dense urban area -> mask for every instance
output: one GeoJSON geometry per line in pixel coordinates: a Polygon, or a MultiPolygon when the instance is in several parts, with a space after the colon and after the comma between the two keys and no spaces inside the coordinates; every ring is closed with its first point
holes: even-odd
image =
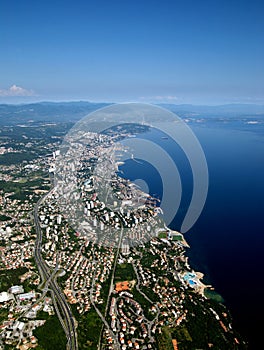
{"type": "Polygon", "coordinates": [[[35,122],[30,120],[25,123],[2,127],[0,134],[1,143],[0,152],[1,169],[0,182],[0,349],[37,349],[41,350],[80,349],[169,349],[174,350],[211,349],[246,349],[246,345],[233,328],[229,312],[220,302],[221,298],[202,282],[202,274],[193,270],[185,254],[188,245],[181,233],[171,230],[164,225],[156,201],[132,186],[128,181],[110,173],[106,160],[111,158],[116,136],[90,134],[88,145],[78,160],[80,168],[76,169],[73,161],[64,158],[62,163],[59,148],[64,136],[73,124],[61,122],[35,122]],[[104,160],[103,176],[109,176],[109,185],[117,198],[111,208],[106,207],[99,194],[102,185],[99,168],[96,176],[91,176],[99,158],[104,160]],[[66,195],[66,189],[54,180],[54,172],[59,165],[63,183],[72,171],[81,194],[75,208],[66,195]],[[72,225],[80,216],[88,221],[85,228],[72,225]],[[140,200],[137,210],[125,209],[140,200]],[[82,204],[83,208],[81,215],[78,206],[82,204]]]}

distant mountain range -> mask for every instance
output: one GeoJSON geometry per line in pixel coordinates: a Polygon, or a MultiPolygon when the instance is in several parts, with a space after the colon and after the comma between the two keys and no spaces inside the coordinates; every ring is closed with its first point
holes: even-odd
{"type": "MultiPolygon", "coordinates": [[[[21,123],[49,121],[64,122],[75,122],[89,113],[105,106],[110,105],[110,103],[95,103],[83,101],[76,102],[45,102],[26,104],[0,104],[0,125],[13,125],[21,123]]],[[[176,113],[181,116],[188,117],[225,117],[223,116],[232,117],[251,117],[264,116],[264,105],[246,104],[233,104],[214,106],[190,105],[160,104],[160,106],[168,109],[176,113]]]]}
{"type": "Polygon", "coordinates": [[[75,122],[83,117],[87,114],[98,109],[108,105],[109,104],[103,103],[95,103],[85,102],[79,101],[81,102],[45,102],[26,104],[13,105],[9,104],[0,104],[0,124],[3,125],[24,123],[32,121],[37,122],[47,121],[64,122],[75,122]]]}
{"type": "Polygon", "coordinates": [[[196,114],[200,116],[205,114],[207,116],[222,116],[227,115],[229,116],[234,115],[238,116],[247,115],[254,116],[259,114],[264,115],[264,105],[250,104],[231,104],[211,106],[201,105],[181,104],[183,105],[167,104],[162,104],[163,107],[173,111],[176,113],[191,113],[196,114]]]}

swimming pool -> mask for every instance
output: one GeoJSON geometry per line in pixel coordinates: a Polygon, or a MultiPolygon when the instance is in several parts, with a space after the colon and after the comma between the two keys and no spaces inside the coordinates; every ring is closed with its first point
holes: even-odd
{"type": "Polygon", "coordinates": [[[194,278],[197,276],[194,274],[189,272],[185,274],[183,278],[184,278],[185,281],[189,281],[189,280],[194,278]]]}

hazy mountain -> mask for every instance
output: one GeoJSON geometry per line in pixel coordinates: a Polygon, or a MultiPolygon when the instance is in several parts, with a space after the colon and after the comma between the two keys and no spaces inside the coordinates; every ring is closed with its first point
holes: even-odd
{"type": "Polygon", "coordinates": [[[31,121],[37,122],[44,121],[66,121],[75,122],[91,112],[98,109],[108,105],[109,104],[103,103],[94,103],[79,101],[77,102],[46,102],[27,104],[14,105],[8,104],[0,104],[0,123],[1,125],[25,123],[31,121]]]}
{"type": "MultiPolygon", "coordinates": [[[[34,121],[35,122],[48,121],[71,122],[75,122],[91,112],[110,104],[108,103],[95,103],[83,101],[79,101],[75,102],[47,102],[13,105],[15,104],[0,104],[0,125],[12,125],[34,121]]],[[[186,105],[164,104],[159,105],[170,110],[182,116],[203,117],[236,117],[251,117],[264,116],[264,105],[244,104],[234,104],[214,106],[186,105]]]]}
{"type": "Polygon", "coordinates": [[[170,110],[176,113],[183,114],[192,114],[202,116],[202,115],[211,116],[225,116],[223,115],[230,116],[248,116],[264,114],[264,105],[248,104],[230,104],[213,106],[199,105],[181,104],[183,105],[167,104],[161,104],[161,106],[170,110]]]}

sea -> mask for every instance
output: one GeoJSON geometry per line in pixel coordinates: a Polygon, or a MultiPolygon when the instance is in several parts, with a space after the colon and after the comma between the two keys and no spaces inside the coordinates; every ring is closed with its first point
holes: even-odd
{"type": "MultiPolygon", "coordinates": [[[[213,286],[216,292],[222,296],[224,303],[230,311],[233,319],[233,325],[248,342],[250,350],[256,350],[264,348],[263,331],[264,309],[264,265],[263,261],[264,243],[264,120],[258,121],[240,118],[236,120],[214,119],[207,118],[197,121],[189,121],[189,125],[201,145],[207,161],[209,176],[209,185],[207,199],[200,217],[189,231],[185,233],[185,237],[190,246],[187,253],[191,267],[204,273],[204,282],[213,286]]],[[[182,182],[182,201],[174,220],[168,225],[172,229],[179,230],[190,201],[193,189],[193,179],[190,165],[181,148],[172,140],[156,129],[151,129],[146,132],[137,136],[157,144],[165,150],[175,162],[179,171],[182,182]]],[[[127,159],[120,169],[122,176],[133,181],[141,179],[143,184],[147,184],[149,193],[162,201],[163,185],[159,171],[150,163],[146,162],[147,154],[144,161],[132,159],[127,159]]]]}

